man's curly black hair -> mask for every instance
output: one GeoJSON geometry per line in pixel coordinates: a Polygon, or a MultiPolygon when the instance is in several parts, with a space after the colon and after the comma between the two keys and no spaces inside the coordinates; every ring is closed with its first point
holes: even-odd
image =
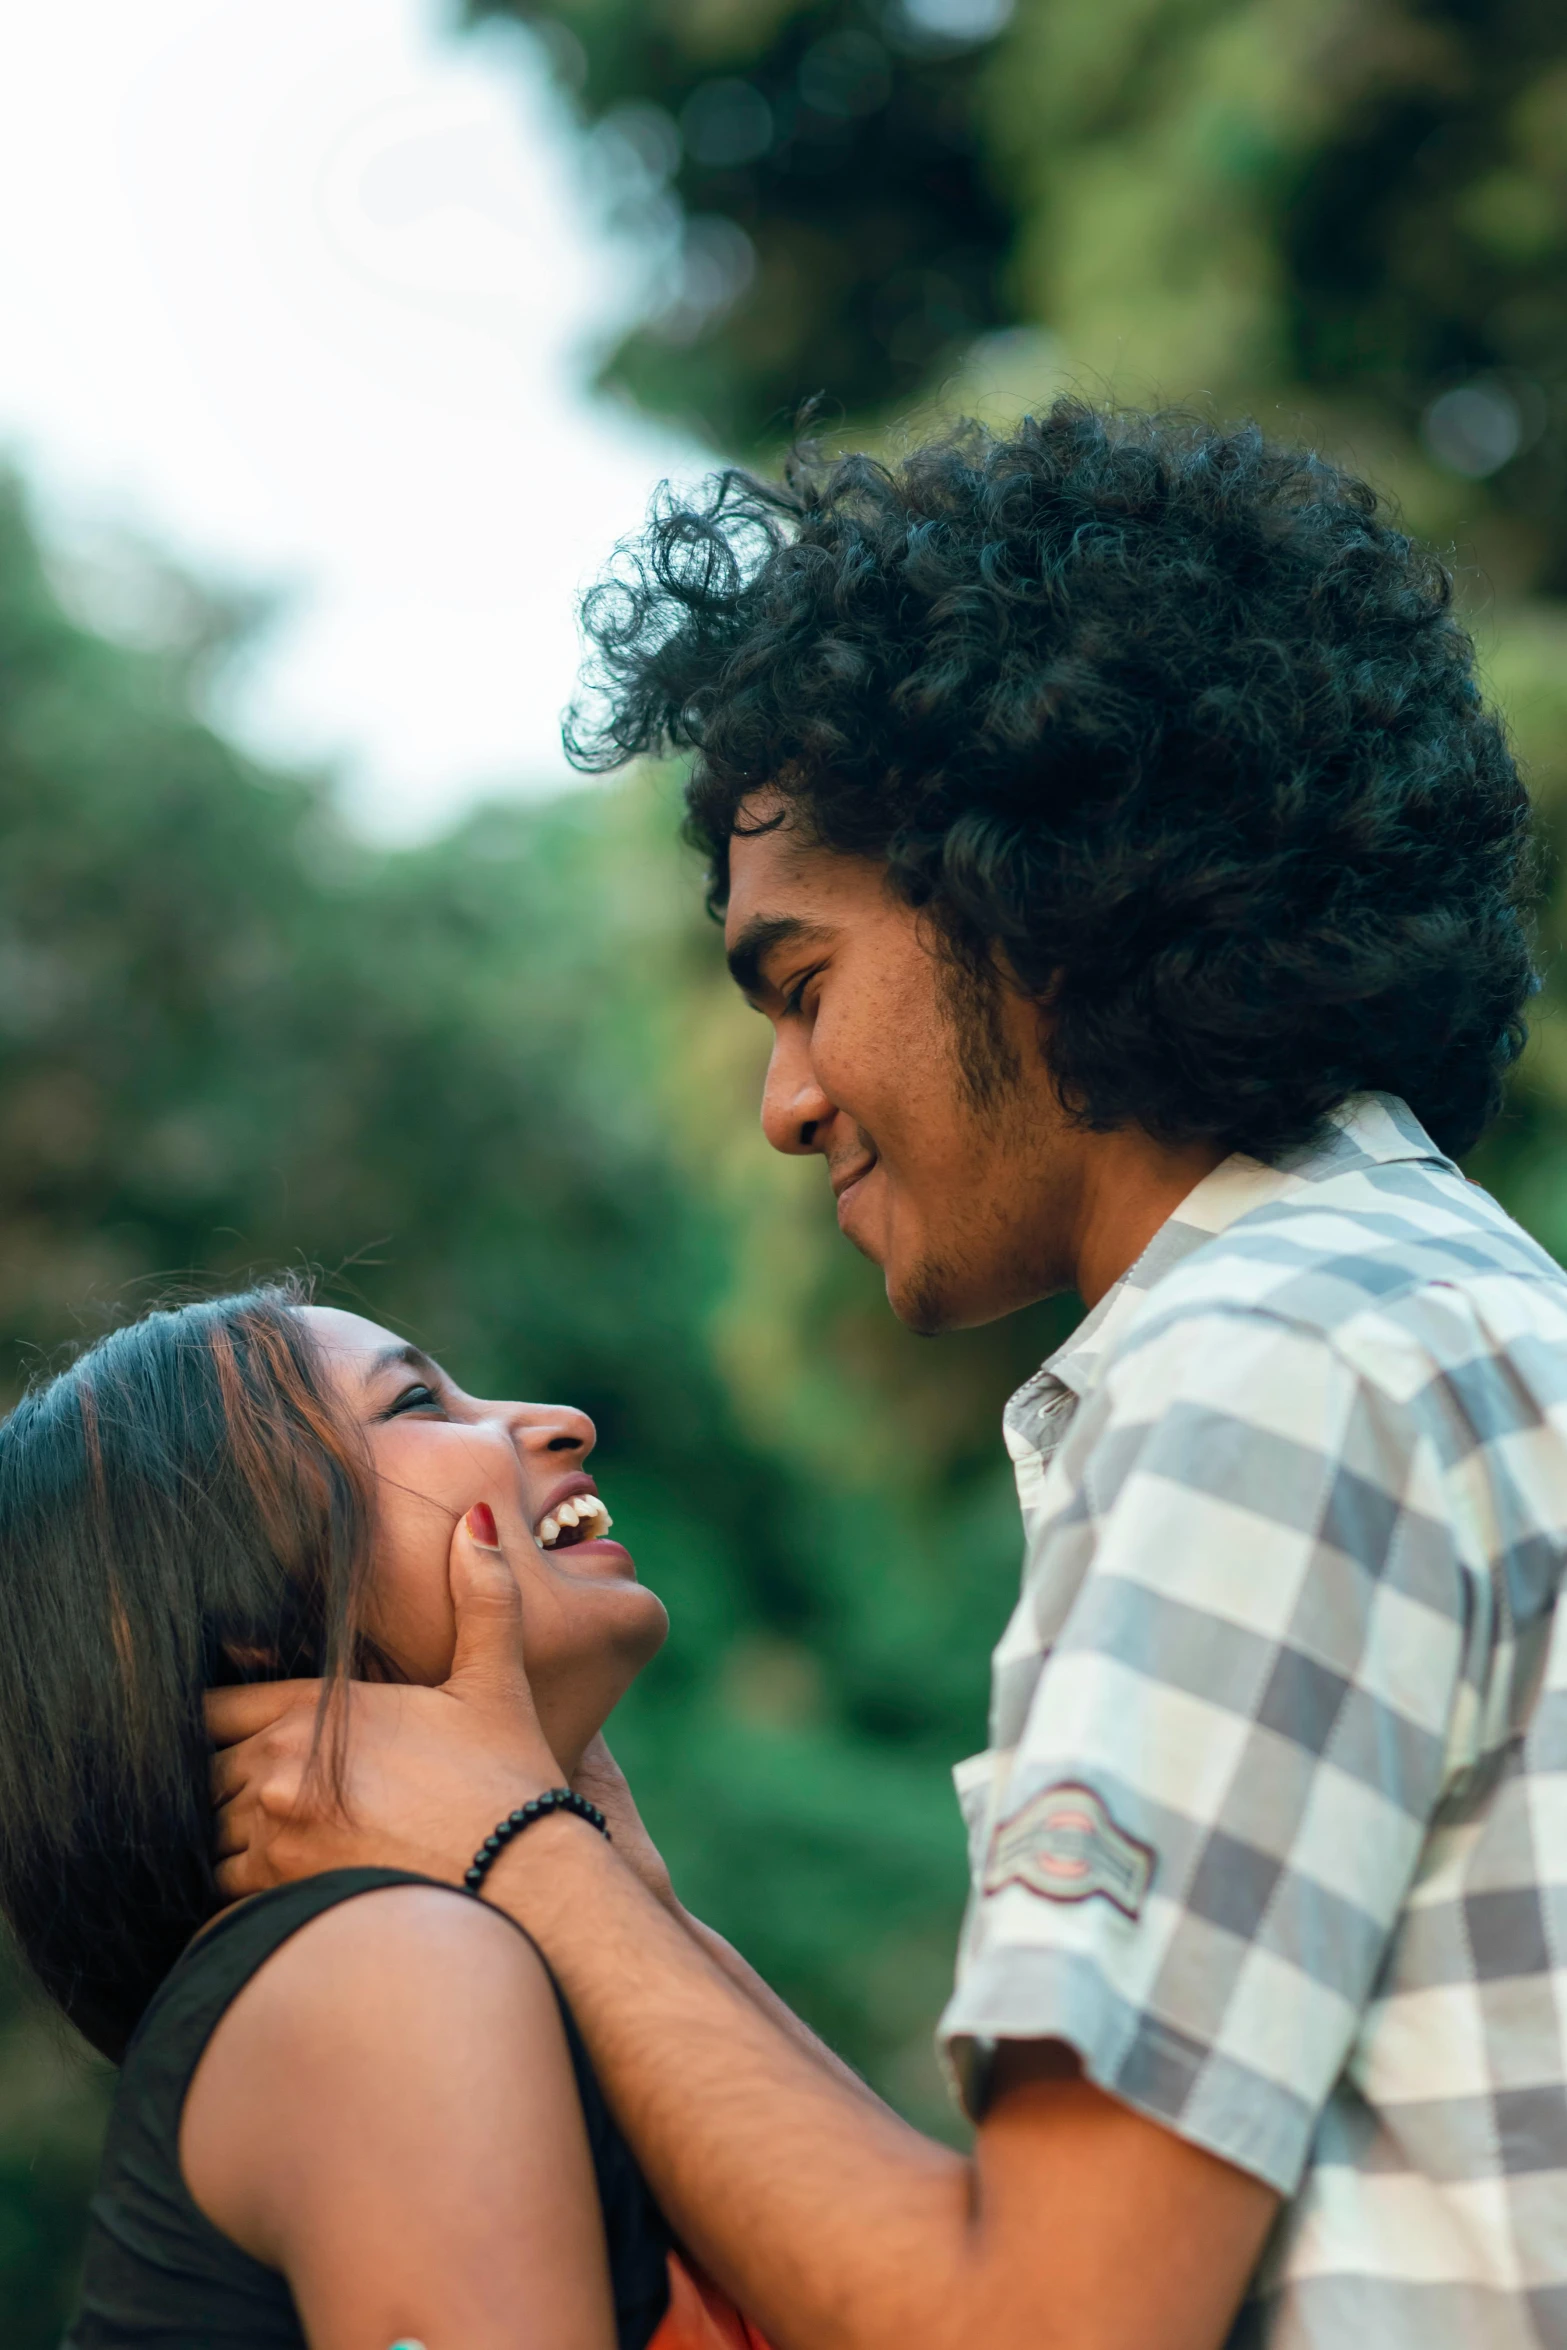
{"type": "Polygon", "coordinates": [[[1498,717],[1483,706],[1445,567],[1395,526],[1367,485],[1315,455],[1179,415],[1112,412],[1064,398],[1005,437],[970,424],[892,464],[798,451],[776,485],[730,469],[690,501],[663,492],[645,537],[585,601],[596,667],[567,727],[571,755],[595,771],[647,750],[694,748],[687,831],[710,857],[712,903],[726,896],[728,846],[748,796],[771,786],[808,839],[885,862],[890,887],[931,915],[953,963],[982,989],[999,967],[1047,1008],[1047,1051],[1062,1102],[1096,1130],[1134,1123],[1167,1143],[1200,1138],[1271,1160],[1310,1137],[1327,1111],[1363,1088],[1400,1094],[1447,1152],[1466,1151],[1495,1112],[1535,983],[1525,917],[1531,856],[1529,805],[1498,717]]]}

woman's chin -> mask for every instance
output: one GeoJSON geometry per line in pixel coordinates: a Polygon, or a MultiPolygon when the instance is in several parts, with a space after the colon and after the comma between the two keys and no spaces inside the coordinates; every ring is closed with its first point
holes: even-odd
{"type": "Polygon", "coordinates": [[[547,1741],[570,1775],[585,1748],[604,1726],[637,1677],[662,1647],[668,1631],[668,1617],[661,1601],[643,1586],[621,1586],[622,1598],[636,1603],[616,1606],[611,1620],[606,1612],[595,1625],[591,1647],[570,1663],[560,1658],[543,1667],[534,1683],[535,1704],[547,1741]]]}
{"type": "Polygon", "coordinates": [[[622,1587],[626,1602],[612,1637],[626,1668],[626,1686],[661,1649],[668,1635],[669,1621],[667,1611],[658,1595],[639,1583],[622,1587]]]}
{"type": "Polygon", "coordinates": [[[556,1607],[550,1651],[569,1675],[580,1673],[602,1688],[614,1690],[605,1706],[605,1713],[665,1642],[669,1627],[667,1611],[656,1593],[636,1580],[634,1571],[622,1573],[589,1566],[578,1575],[557,1568],[556,1607]]]}
{"type": "Polygon", "coordinates": [[[544,1554],[551,1568],[558,1573],[575,1578],[636,1583],[636,1567],[632,1556],[623,1544],[606,1537],[572,1544],[569,1548],[553,1550],[544,1554]]]}
{"type": "Polygon", "coordinates": [[[551,1574],[575,1590],[570,1594],[592,1608],[592,1616],[583,1620],[595,1647],[601,1643],[631,1658],[633,1674],[662,1646],[668,1630],[668,1616],[659,1597],[638,1581],[632,1556],[620,1543],[606,1539],[571,1546],[567,1551],[546,1554],[551,1574]]]}

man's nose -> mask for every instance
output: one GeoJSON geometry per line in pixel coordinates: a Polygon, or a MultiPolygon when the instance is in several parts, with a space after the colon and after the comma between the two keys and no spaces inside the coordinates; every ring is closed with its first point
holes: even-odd
{"type": "Polygon", "coordinates": [[[835,1106],[817,1080],[808,1055],[795,1040],[776,1040],[769,1064],[762,1097],[761,1122],[766,1139],[775,1150],[790,1155],[809,1154],[823,1149],[822,1130],[835,1113],[835,1106]]]}

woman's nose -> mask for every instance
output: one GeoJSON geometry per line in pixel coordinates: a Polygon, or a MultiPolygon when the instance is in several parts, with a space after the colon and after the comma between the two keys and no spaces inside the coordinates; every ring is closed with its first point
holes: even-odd
{"type": "Polygon", "coordinates": [[[527,1452],[556,1455],[583,1460],[592,1452],[597,1440],[595,1424],[586,1413],[567,1405],[539,1405],[520,1403],[507,1407],[515,1439],[527,1452]]]}
{"type": "Polygon", "coordinates": [[[805,1155],[821,1149],[820,1131],[836,1109],[816,1078],[808,1053],[793,1038],[776,1040],[770,1059],[762,1097],[761,1119],[764,1135],[772,1148],[787,1155],[805,1155]]]}

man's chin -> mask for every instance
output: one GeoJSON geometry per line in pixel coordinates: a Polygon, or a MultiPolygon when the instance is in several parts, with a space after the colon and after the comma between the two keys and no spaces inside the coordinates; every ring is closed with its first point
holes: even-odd
{"type": "Polygon", "coordinates": [[[954,1262],[927,1258],[908,1264],[894,1250],[885,1261],[884,1278],[888,1303],[896,1317],[915,1335],[933,1336],[985,1326],[1023,1309],[1053,1293],[1048,1284],[1011,1284],[981,1279],[973,1268],[954,1262]]]}
{"type": "Polygon", "coordinates": [[[961,1269],[928,1256],[909,1259],[900,1243],[901,1237],[893,1218],[866,1215],[860,1202],[861,1213],[840,1216],[840,1230],[858,1252],[882,1268],[888,1304],[896,1317],[916,1335],[934,1336],[990,1316],[973,1312],[972,1283],[965,1281],[961,1269]]]}
{"type": "Polygon", "coordinates": [[[937,1269],[926,1265],[909,1270],[889,1262],[884,1272],[887,1301],[894,1315],[915,1335],[935,1336],[960,1325],[960,1310],[950,1292],[949,1283],[937,1269]]]}

